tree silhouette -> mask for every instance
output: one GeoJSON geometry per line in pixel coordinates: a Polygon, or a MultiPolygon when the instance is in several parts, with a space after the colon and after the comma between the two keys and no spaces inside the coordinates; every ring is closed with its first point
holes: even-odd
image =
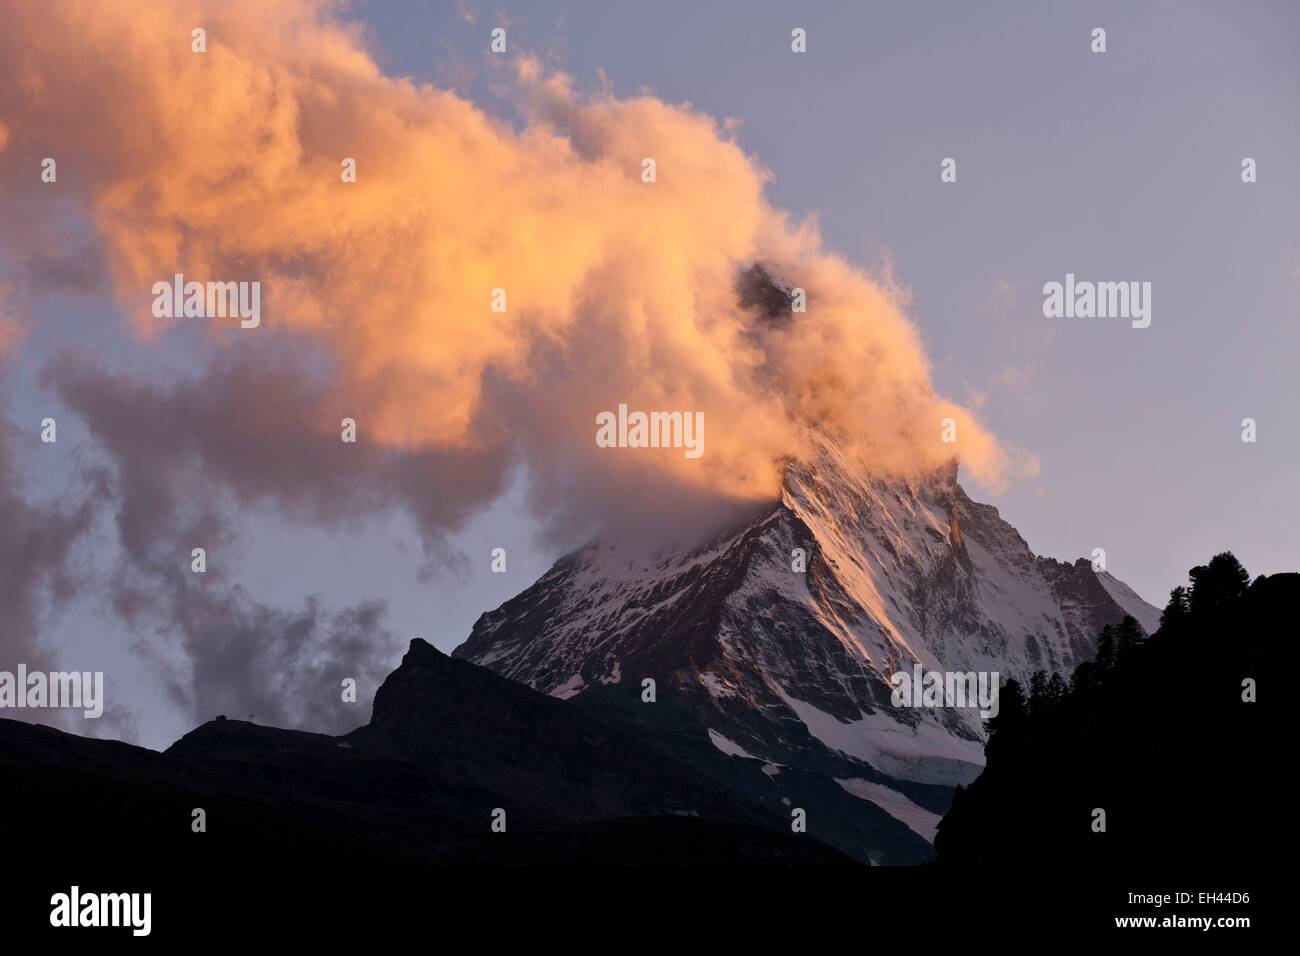
{"type": "Polygon", "coordinates": [[[1260,799],[1274,773],[1273,716],[1241,697],[1242,678],[1270,672],[1300,600],[1300,573],[1276,574],[1251,582],[1235,558],[1225,553],[1190,571],[1191,588],[1174,591],[1161,628],[1148,638],[1131,618],[1105,628],[1098,636],[1097,660],[1079,664],[1070,680],[1072,691],[1053,704],[1064,682],[1040,672],[1032,678],[1028,713],[1019,713],[1009,686],[1003,688],[982,774],[960,792],[939,824],[934,846],[940,863],[972,866],[981,874],[1044,872],[1112,874],[1161,866],[1212,872],[1254,873],[1276,856],[1276,820],[1260,811],[1260,799]],[[1104,806],[1110,828],[1103,836],[1089,827],[1091,809],[1104,806]],[[1206,753],[1233,753],[1233,773],[1206,764],[1206,753]]]}
{"type": "Polygon", "coordinates": [[[1077,695],[1087,693],[1097,686],[1097,665],[1091,661],[1084,661],[1077,665],[1070,679],[1070,690],[1072,694],[1077,695]]]}
{"type": "Polygon", "coordinates": [[[1048,683],[1047,692],[1047,697],[1050,704],[1055,705],[1066,699],[1069,695],[1069,686],[1060,673],[1053,673],[1048,683]]]}
{"type": "Polygon", "coordinates": [[[1032,675],[1030,682],[1030,694],[1028,712],[1034,714],[1043,711],[1049,703],[1048,678],[1045,671],[1039,670],[1032,675]]]}
{"type": "Polygon", "coordinates": [[[1116,658],[1117,662],[1125,660],[1144,641],[1144,635],[1138,622],[1131,616],[1126,615],[1115,630],[1116,652],[1116,658]]]}
{"type": "Polygon", "coordinates": [[[1012,730],[1024,721],[1024,715],[1027,709],[1020,681],[1010,677],[997,693],[997,717],[989,717],[988,726],[989,734],[996,734],[1001,731],[1012,730]]]}
{"type": "Polygon", "coordinates": [[[1000,688],[998,702],[998,714],[990,719],[988,725],[991,734],[1018,727],[1023,721],[1027,712],[1027,705],[1023,691],[1019,682],[1011,678],[1000,688]]]}
{"type": "Polygon", "coordinates": [[[1190,612],[1190,605],[1188,589],[1180,585],[1171,590],[1169,601],[1162,613],[1159,624],[1159,630],[1176,630],[1182,627],[1190,612]]]}
{"type": "Polygon", "coordinates": [[[1228,603],[1245,594],[1250,584],[1249,574],[1231,552],[1224,552],[1214,556],[1207,565],[1194,567],[1188,574],[1191,581],[1190,610],[1203,611],[1228,603]]]}
{"type": "Polygon", "coordinates": [[[1116,662],[1117,644],[1117,637],[1114,625],[1106,625],[1102,630],[1098,638],[1096,653],[1094,659],[1097,679],[1099,683],[1105,680],[1105,676],[1114,666],[1116,662]]]}

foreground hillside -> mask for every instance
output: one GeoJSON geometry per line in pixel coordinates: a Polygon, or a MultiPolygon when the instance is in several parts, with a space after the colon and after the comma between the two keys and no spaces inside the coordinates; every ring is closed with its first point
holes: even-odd
{"type": "Polygon", "coordinates": [[[807,834],[793,834],[786,820],[744,800],[652,747],[564,702],[546,697],[475,666],[452,660],[422,641],[414,641],[402,663],[380,688],[371,722],[341,738],[220,719],[207,722],[161,753],[116,742],[82,738],[40,726],[0,719],[0,779],[4,786],[3,839],[9,851],[41,860],[67,861],[70,873],[165,872],[164,867],[237,875],[255,860],[259,866],[594,863],[605,864],[849,864],[849,860],[807,834]],[[193,832],[193,810],[204,810],[206,832],[193,832]],[[491,828],[496,810],[505,810],[504,833],[491,828]]]}

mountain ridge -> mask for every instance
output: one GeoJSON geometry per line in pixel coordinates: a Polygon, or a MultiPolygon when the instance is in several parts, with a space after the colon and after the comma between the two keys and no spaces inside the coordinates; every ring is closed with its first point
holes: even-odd
{"type": "Polygon", "coordinates": [[[34,858],[59,848],[84,862],[103,861],[117,876],[128,866],[177,865],[241,877],[250,858],[275,866],[531,864],[851,864],[853,860],[810,835],[792,833],[782,816],[730,790],[606,720],[443,654],[418,638],[387,680],[368,723],[340,737],[216,717],[188,732],[163,752],[63,732],[43,725],[0,719],[0,778],[6,782],[6,813],[0,824],[7,845],[34,858]],[[203,811],[204,831],[191,830],[196,808],[203,811]],[[499,810],[504,829],[492,827],[499,810]]]}

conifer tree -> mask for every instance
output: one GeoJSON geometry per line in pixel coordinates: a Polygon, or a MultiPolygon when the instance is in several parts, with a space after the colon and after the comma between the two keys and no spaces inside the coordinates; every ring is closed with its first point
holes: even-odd
{"type": "Polygon", "coordinates": [[[1019,682],[1012,678],[1007,680],[1001,687],[999,691],[997,715],[990,718],[988,725],[991,734],[1020,726],[1028,712],[1022,687],[1019,682]]]}
{"type": "Polygon", "coordinates": [[[1094,660],[1096,668],[1098,681],[1104,681],[1106,674],[1113,668],[1116,658],[1116,646],[1117,636],[1113,625],[1106,625],[1102,630],[1098,638],[1096,654],[1094,660]]]}
{"type": "Polygon", "coordinates": [[[1032,714],[1038,713],[1045,709],[1049,702],[1048,691],[1048,679],[1045,671],[1039,670],[1032,675],[1030,682],[1030,694],[1028,711],[1032,714]]]}
{"type": "Polygon", "coordinates": [[[1162,613],[1159,624],[1159,630],[1179,630],[1185,622],[1190,611],[1189,595],[1186,587],[1180,585],[1171,590],[1168,603],[1162,613]]]}
{"type": "Polygon", "coordinates": [[[1070,692],[1076,696],[1086,693],[1096,686],[1096,665],[1090,661],[1082,661],[1075,668],[1070,679],[1070,692]]]}
{"type": "Polygon", "coordinates": [[[1220,606],[1243,596],[1250,585],[1250,577],[1246,570],[1231,552],[1224,552],[1214,556],[1208,564],[1192,568],[1189,573],[1191,584],[1189,607],[1194,611],[1200,611],[1220,606]]]}
{"type": "Polygon", "coordinates": [[[1116,661],[1123,661],[1144,641],[1144,635],[1138,622],[1131,616],[1126,615],[1115,630],[1116,648],[1116,661]]]}
{"type": "Polygon", "coordinates": [[[1069,693],[1069,687],[1063,677],[1058,673],[1053,673],[1048,683],[1047,692],[1047,696],[1050,703],[1054,705],[1060,703],[1068,697],[1069,693]]]}

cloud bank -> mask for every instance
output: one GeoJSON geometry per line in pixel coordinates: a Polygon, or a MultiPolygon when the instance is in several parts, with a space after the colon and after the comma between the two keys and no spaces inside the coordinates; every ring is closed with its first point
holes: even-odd
{"type": "MultiPolygon", "coordinates": [[[[967,470],[986,484],[1004,480],[1009,456],[966,410],[935,395],[917,333],[887,290],[820,247],[813,224],[794,225],[763,198],[767,172],[706,115],[650,97],[579,96],[563,74],[545,74],[534,59],[513,60],[510,91],[524,120],[516,127],[494,120],[461,97],[380,72],[356,28],[338,19],[332,3],[170,4],[163,8],[66,2],[17,8],[0,50],[6,76],[0,99],[6,195],[50,187],[82,204],[103,239],[118,303],[144,337],[160,332],[148,289],[176,272],[200,279],[262,281],[267,325],[319,348],[333,362],[330,398],[310,425],[322,434],[337,432],[339,409],[356,418],[366,439],[404,453],[523,455],[536,480],[539,510],[580,496],[611,510],[627,500],[680,500],[693,495],[755,501],[776,494],[782,459],[805,451],[810,424],[836,433],[879,469],[916,470],[939,465],[955,448],[939,441],[941,418],[957,419],[957,449],[967,470]],[[594,415],[621,402],[637,408],[703,410],[708,423],[708,452],[699,462],[661,451],[613,453],[594,444],[594,415]],[[777,323],[738,301],[737,275],[756,261],[808,292],[808,313],[777,323]],[[58,186],[37,185],[35,173],[44,154],[59,161],[58,186]],[[190,50],[193,27],[206,29],[207,53],[190,50]],[[342,182],[342,159],[356,159],[357,182],[342,182]],[[505,289],[507,312],[491,312],[492,289],[505,289]],[[640,177],[646,157],[656,160],[656,182],[640,177]]],[[[279,382],[247,384],[246,401],[268,408],[279,382]]],[[[227,322],[213,333],[232,340],[242,333],[227,322]]],[[[234,443],[209,455],[246,455],[234,443]]]]}

